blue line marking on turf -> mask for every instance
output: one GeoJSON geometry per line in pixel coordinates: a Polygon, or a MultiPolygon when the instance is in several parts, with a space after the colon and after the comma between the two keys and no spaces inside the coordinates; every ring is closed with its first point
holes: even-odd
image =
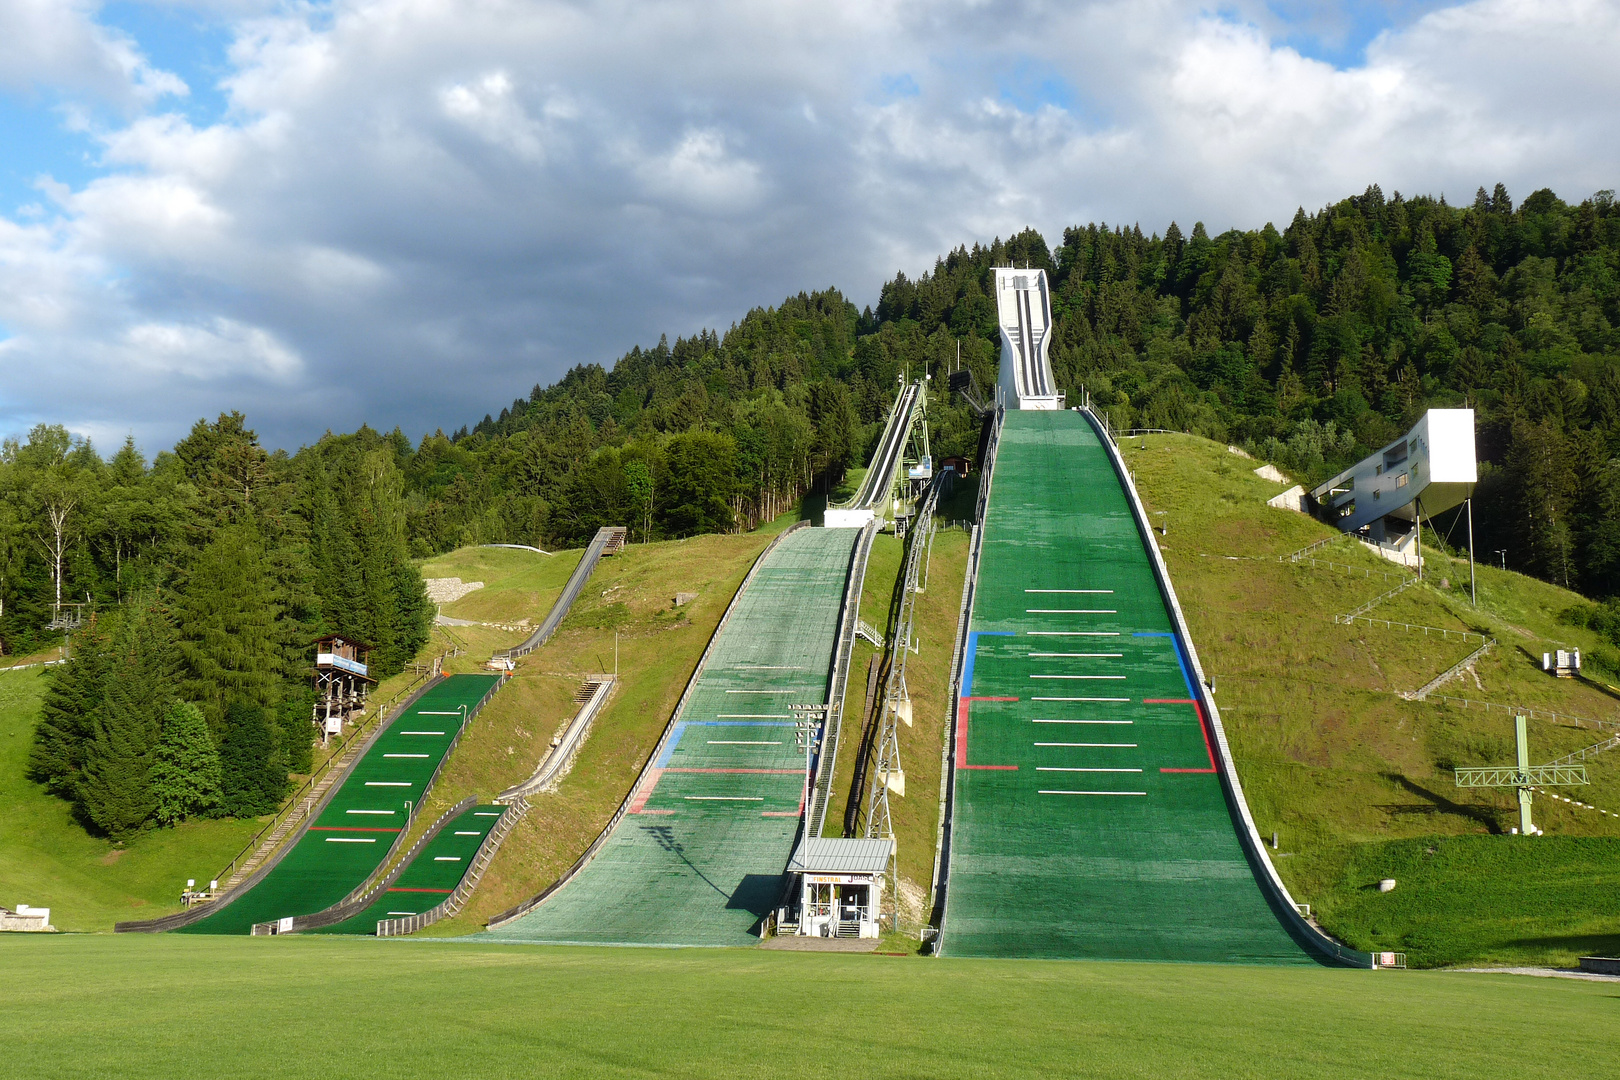
{"type": "Polygon", "coordinates": [[[1162,637],[1171,638],[1180,670],[1190,698],[1196,700],[1198,696],[1195,690],[1190,671],[1190,665],[1185,654],[1183,643],[1178,635],[1172,632],[1138,632],[1132,635],[1138,637],[1162,637]]]}
{"type": "Polygon", "coordinates": [[[675,726],[670,739],[654,767],[660,769],[666,766],[675,748],[678,744],[687,726],[687,722],[677,722],[675,726]]]}
{"type": "Polygon", "coordinates": [[[1012,632],[969,631],[961,682],[960,697],[972,697],[972,685],[978,640],[982,636],[1017,636],[1012,632]]]}

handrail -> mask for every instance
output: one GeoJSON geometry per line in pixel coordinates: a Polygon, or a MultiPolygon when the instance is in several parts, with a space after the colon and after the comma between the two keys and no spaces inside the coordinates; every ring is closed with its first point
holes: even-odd
{"type": "Polygon", "coordinates": [[[874,519],[864,527],[853,548],[841,604],[840,623],[834,651],[821,748],[817,756],[815,778],[805,811],[804,836],[820,836],[837,758],[848,678],[869,556],[879,523],[874,519]]]}
{"type": "Polygon", "coordinates": [[[467,871],[449,897],[428,911],[402,918],[379,920],[375,930],[376,936],[382,937],[407,935],[445,918],[455,916],[470,897],[507,836],[528,811],[527,800],[521,798],[505,810],[493,829],[483,839],[467,871]]]}
{"type": "Polygon", "coordinates": [[[1436,689],[1471,667],[1496,644],[1495,638],[1487,640],[1484,644],[1431,680],[1418,690],[1399,694],[1403,699],[1419,701],[1424,700],[1432,690],[1436,689]]]}
{"type": "Polygon", "coordinates": [[[617,676],[605,675],[599,677],[592,692],[576,712],[558,745],[550,749],[528,779],[501,792],[492,800],[498,804],[514,803],[530,795],[553,789],[579,752],[584,742],[586,733],[605,704],[617,682],[617,676]]]}
{"type": "Polygon", "coordinates": [[[580,593],[609,544],[627,534],[624,527],[603,526],[599,528],[540,626],[527,638],[517,646],[496,654],[496,658],[511,659],[527,655],[543,645],[554,634],[580,593]]]}
{"type": "Polygon", "coordinates": [[[704,649],[662,734],[616,811],[589,847],[558,879],[537,895],[493,917],[487,924],[487,928],[495,929],[528,913],[572,880],[595,856],[621,822],[673,734],[677,720],[682,714],[704,671],[716,644],[736,609],[738,603],[772,551],[790,534],[809,526],[809,522],[799,521],[790,526],[771,540],[756,559],[732,598],[704,649]]]}
{"type": "MultiPolygon", "coordinates": [[[[1241,825],[1236,831],[1241,846],[1254,869],[1263,892],[1269,892],[1274,913],[1296,941],[1328,960],[1347,966],[1366,968],[1376,967],[1376,956],[1341,945],[1305,919],[1268,855],[1246,800],[1214,698],[1210,693],[1186,620],[1158,545],[1153,541],[1150,520],[1115,444],[1105,439],[1103,443],[1132,510],[1140,540],[1149,558],[1181,649],[1190,669],[1192,690],[1205,713],[1213,736],[1212,750],[1230,809],[1235,811],[1241,825]]],[[[1089,408],[1079,410],[1099,432],[1102,426],[1089,408]]]]}
{"type": "Polygon", "coordinates": [[[981,480],[970,547],[951,678],[951,693],[945,727],[947,734],[943,752],[941,810],[934,876],[934,899],[931,911],[935,931],[932,955],[940,956],[946,925],[946,906],[949,893],[950,858],[949,854],[956,798],[955,785],[957,777],[955,768],[956,712],[963,689],[961,684],[965,666],[965,650],[973,602],[975,598],[984,536],[984,517],[993,484],[1001,426],[1005,417],[1005,409],[999,406],[995,412],[984,461],[980,471],[981,480]]]}

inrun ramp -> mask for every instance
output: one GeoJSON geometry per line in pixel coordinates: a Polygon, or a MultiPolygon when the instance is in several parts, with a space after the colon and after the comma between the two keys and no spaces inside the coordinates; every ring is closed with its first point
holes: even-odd
{"type": "Polygon", "coordinates": [[[766,554],[734,603],[665,738],[635,787],[626,811],[591,860],[528,913],[493,927],[486,936],[501,941],[722,946],[751,944],[751,932],[782,898],[782,877],[800,822],[806,774],[805,756],[796,746],[793,705],[822,705],[826,700],[845,586],[859,529],[799,529],[785,536],[766,554]]]}
{"type": "Polygon", "coordinates": [[[1070,411],[1007,411],[996,453],[958,699],[948,871],[941,951],[947,955],[1308,963],[1313,959],[1279,922],[1240,844],[1198,695],[1126,493],[1103,444],[1083,414],[1070,411]]]}
{"type": "Polygon", "coordinates": [[[212,934],[250,934],[254,925],[317,912],[337,903],[362,886],[381,867],[414,810],[420,807],[427,789],[465,722],[501,681],[498,675],[452,675],[432,686],[378,736],[313,823],[262,880],[206,916],[173,931],[181,933],[212,934]]]}
{"type": "Polygon", "coordinates": [[[393,883],[362,911],[341,922],[305,931],[309,933],[375,936],[379,921],[420,914],[442,904],[455,890],[471,866],[480,846],[508,808],[497,805],[474,805],[451,821],[415,854],[393,883]]]}

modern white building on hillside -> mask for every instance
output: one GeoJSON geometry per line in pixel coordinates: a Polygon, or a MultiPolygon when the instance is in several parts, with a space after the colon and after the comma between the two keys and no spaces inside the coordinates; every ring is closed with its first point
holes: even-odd
{"type": "Polygon", "coordinates": [[[1433,409],[1424,414],[1406,435],[1312,490],[1311,495],[1324,514],[1344,532],[1360,532],[1378,543],[1411,532],[1420,510],[1425,518],[1460,505],[1471,497],[1477,478],[1473,409],[1433,409]]]}
{"type": "Polygon", "coordinates": [[[1048,356],[1048,350],[1053,322],[1048,281],[1044,270],[995,268],[995,290],[1002,349],[997,395],[1004,408],[1027,410],[1057,410],[1064,408],[1064,395],[1056,391],[1048,356]]]}

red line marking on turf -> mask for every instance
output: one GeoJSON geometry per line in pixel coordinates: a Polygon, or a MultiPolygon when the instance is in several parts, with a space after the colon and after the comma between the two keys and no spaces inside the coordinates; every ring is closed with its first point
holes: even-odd
{"type": "Polygon", "coordinates": [[[662,769],[652,768],[649,772],[641,787],[637,792],[627,813],[635,814],[644,813],[643,808],[650,797],[662,773],[662,769]]]}
{"type": "Polygon", "coordinates": [[[312,826],[310,831],[370,832],[376,832],[397,833],[403,830],[399,828],[375,827],[364,827],[312,826]]]}
{"type": "Polygon", "coordinates": [[[1193,705],[1199,722],[1200,729],[1204,742],[1209,763],[1209,768],[1162,768],[1158,771],[1165,773],[1213,774],[1217,772],[1208,727],[1201,704],[1194,700],[1189,699],[1184,703],[1193,705]]]}
{"type": "Polygon", "coordinates": [[[1020,699],[1016,697],[960,697],[959,701],[956,738],[956,767],[963,769],[997,769],[1016,770],[1018,766],[971,766],[967,764],[967,740],[969,713],[971,703],[977,701],[1004,702],[1015,702],[1020,699]]]}
{"type": "Polygon", "coordinates": [[[758,769],[736,768],[667,768],[661,771],[668,773],[717,774],[759,774],[782,775],[804,775],[795,769],[758,769]]]}
{"type": "Polygon", "coordinates": [[[398,887],[390,887],[387,892],[419,893],[448,894],[454,890],[448,889],[420,888],[398,887]]]}
{"type": "Polygon", "coordinates": [[[653,810],[643,810],[635,812],[645,815],[675,815],[677,811],[670,809],[655,809],[653,810]]]}

